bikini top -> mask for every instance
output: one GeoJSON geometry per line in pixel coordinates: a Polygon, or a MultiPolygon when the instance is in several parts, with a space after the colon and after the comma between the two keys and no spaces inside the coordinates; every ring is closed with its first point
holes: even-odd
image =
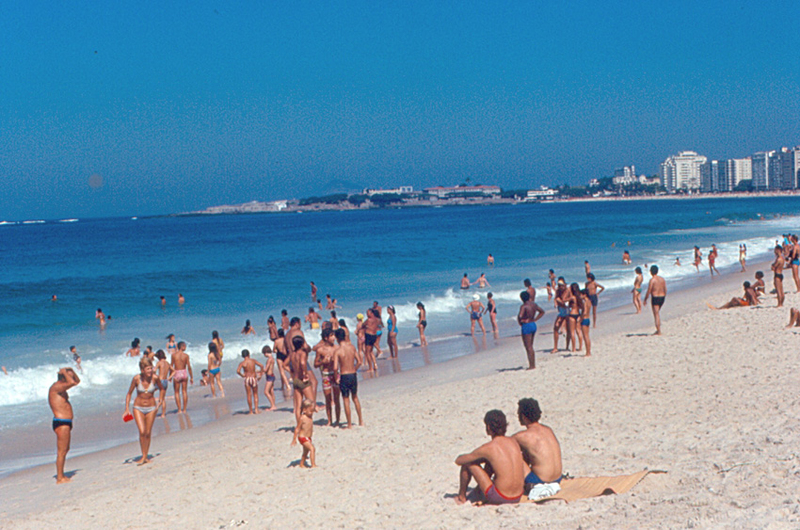
{"type": "Polygon", "coordinates": [[[136,387],[138,394],[146,393],[153,394],[156,389],[155,378],[152,378],[149,386],[145,389],[142,384],[141,380],[137,383],[137,387],[136,387]]]}

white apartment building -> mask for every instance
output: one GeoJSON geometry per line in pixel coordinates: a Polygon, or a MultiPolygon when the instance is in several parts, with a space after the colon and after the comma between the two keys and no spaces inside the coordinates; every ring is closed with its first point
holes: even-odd
{"type": "Polygon", "coordinates": [[[677,155],[673,155],[667,158],[661,165],[661,172],[662,180],[668,192],[674,192],[678,190],[699,190],[701,187],[701,165],[707,161],[706,157],[698,154],[693,151],[683,151],[677,155]]]}
{"type": "Polygon", "coordinates": [[[720,191],[733,191],[740,182],[744,180],[752,180],[752,162],[749,157],[740,159],[730,159],[723,161],[720,167],[719,172],[720,181],[719,186],[720,191]]]}
{"type": "Polygon", "coordinates": [[[782,180],[782,189],[797,189],[800,181],[800,146],[791,149],[787,148],[782,148],[779,155],[781,176],[782,180]]]}
{"type": "Polygon", "coordinates": [[[616,168],[611,182],[615,185],[624,185],[631,184],[637,181],[635,166],[631,165],[632,166],[625,166],[621,168],[616,168]]]}

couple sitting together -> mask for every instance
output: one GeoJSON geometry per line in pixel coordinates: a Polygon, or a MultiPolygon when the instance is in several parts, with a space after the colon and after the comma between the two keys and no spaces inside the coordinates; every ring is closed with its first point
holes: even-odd
{"type": "Polygon", "coordinates": [[[508,425],[505,414],[499,410],[490,410],[485,416],[486,433],[493,439],[468,454],[461,455],[455,460],[455,464],[461,466],[459,491],[456,501],[460,504],[467,502],[467,488],[471,480],[475,479],[486,503],[491,504],[511,504],[520,502],[523,495],[532,494],[530,498],[539,498],[557,493],[560,489],[557,484],[562,479],[562,466],[560,446],[552,430],[548,427],[539,423],[541,412],[538,402],[531,398],[523,398],[518,403],[518,420],[525,429],[509,437],[505,436],[508,425]]]}

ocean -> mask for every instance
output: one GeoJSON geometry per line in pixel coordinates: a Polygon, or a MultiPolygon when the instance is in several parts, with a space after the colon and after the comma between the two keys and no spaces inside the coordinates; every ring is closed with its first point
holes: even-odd
{"type": "MultiPolygon", "coordinates": [[[[749,260],[766,259],[780,234],[798,231],[800,202],[794,197],[774,198],[606,201],[279,214],[52,220],[0,223],[0,250],[4,259],[0,281],[0,362],[9,372],[0,376],[0,437],[9,436],[15,428],[49,421],[46,393],[59,367],[72,365],[69,347],[75,345],[83,360],[82,384],[70,392],[75,410],[121,410],[131,376],[138,373],[137,360],[123,357],[134,337],[155,349],[164,348],[168,333],[187,343],[197,376],[204,363],[212,330],[218,330],[226,345],[223,373],[232,376],[242,347],[258,352],[269,342],[265,324],[270,314],[279,322],[281,308],[302,319],[310,306],[310,280],[316,283],[320,300],[330,293],[342,307],[338,312],[354,329],[356,316],[375,301],[397,307],[400,350],[400,363],[383,364],[382,374],[474,352],[465,306],[477,290],[461,291],[458,283],[465,272],[473,282],[484,272],[492,287],[479,291],[485,305],[487,291],[492,291],[498,304],[501,337],[519,333],[515,321],[523,278],[530,278],[538,290],[537,301],[551,314],[543,287],[550,267],[569,281],[584,282],[583,262],[589,260],[599,283],[607,287],[600,304],[628,304],[635,266],[658,264],[672,289],[707,280],[708,268],[697,274],[692,264],[692,246],[699,245],[706,256],[712,242],[719,248],[718,269],[738,270],[738,244],[747,244],[749,260]],[[426,304],[430,350],[417,349],[417,300],[426,304]],[[94,314],[99,307],[110,317],[106,330],[100,330],[94,314]],[[259,334],[245,337],[239,332],[249,318],[259,334]],[[634,264],[622,265],[622,250],[630,251],[634,264]],[[495,267],[487,266],[488,254],[495,256],[495,267]],[[178,306],[178,293],[185,295],[185,305],[178,306]],[[673,266],[677,256],[684,266],[673,266]]],[[[319,332],[310,332],[309,341],[315,343],[319,332]]]]}

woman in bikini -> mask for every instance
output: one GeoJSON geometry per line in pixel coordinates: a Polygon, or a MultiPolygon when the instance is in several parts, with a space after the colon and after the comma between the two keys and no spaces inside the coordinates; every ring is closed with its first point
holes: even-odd
{"type": "Polygon", "coordinates": [[[215,382],[218,386],[220,391],[221,397],[226,397],[221,382],[221,377],[220,373],[221,367],[221,356],[218,351],[216,343],[212,341],[208,345],[209,352],[208,357],[209,386],[212,392],[212,397],[216,397],[215,386],[215,382]]]}
{"type": "Polygon", "coordinates": [[[277,329],[277,337],[274,342],[273,347],[279,374],[281,378],[283,392],[285,396],[289,395],[290,390],[289,385],[289,378],[287,374],[288,369],[285,364],[288,357],[286,350],[284,329],[277,329]]]}
{"type": "Polygon", "coordinates": [[[643,281],[643,273],[641,267],[636,267],[635,270],[636,276],[633,289],[632,288],[633,300],[633,304],[636,309],[636,314],[641,313],[642,305],[641,297],[641,293],[643,281]]]}
{"type": "Polygon", "coordinates": [[[177,352],[177,345],[175,339],[175,335],[173,334],[167,335],[166,354],[170,356],[177,352]]]}
{"type": "Polygon", "coordinates": [[[422,302],[418,302],[416,305],[419,311],[418,316],[418,323],[416,327],[418,328],[420,339],[420,346],[427,346],[427,340],[425,334],[425,330],[427,326],[426,314],[426,310],[424,305],[422,302]]]}
{"type": "Polygon", "coordinates": [[[591,322],[589,316],[592,310],[592,306],[591,301],[586,290],[581,290],[582,300],[582,306],[580,328],[580,334],[583,338],[583,342],[585,346],[585,356],[587,357],[591,355],[591,343],[589,335],[591,322]]]}
{"type": "Polygon", "coordinates": [[[580,351],[582,348],[583,341],[580,330],[578,329],[579,323],[583,310],[583,301],[579,284],[575,283],[570,285],[570,297],[568,302],[569,308],[567,323],[568,337],[572,340],[571,349],[572,353],[576,351],[576,346],[575,342],[577,336],[578,344],[577,350],[580,351]]]}
{"type": "Polygon", "coordinates": [[[489,314],[493,332],[493,333],[497,338],[498,330],[496,318],[496,304],[493,298],[493,293],[489,292],[487,295],[487,313],[489,314]]]}
{"type": "Polygon", "coordinates": [[[139,433],[139,438],[142,455],[139,465],[143,465],[149,462],[148,453],[151,440],[152,429],[158,407],[163,405],[165,397],[165,391],[160,382],[155,376],[152,362],[147,358],[142,358],[139,363],[140,374],[134,376],[126,396],[125,407],[123,419],[130,415],[130,403],[133,390],[138,391],[133,403],[133,414],[139,433]],[[156,390],[160,391],[158,403],[154,395],[156,390]]]}
{"type": "MultiPolygon", "coordinates": [[[[557,353],[559,337],[561,329],[568,318],[568,304],[570,297],[570,292],[563,277],[559,277],[556,287],[554,303],[557,310],[557,315],[554,322],[553,332],[554,340],[554,347],[550,353],[557,353]]],[[[567,348],[569,345],[569,333],[567,336],[567,348]]]]}
{"type": "Polygon", "coordinates": [[[387,341],[390,352],[390,356],[395,359],[398,355],[397,336],[397,319],[394,306],[390,305],[387,308],[388,317],[387,320],[387,325],[388,337],[387,341]]]}

